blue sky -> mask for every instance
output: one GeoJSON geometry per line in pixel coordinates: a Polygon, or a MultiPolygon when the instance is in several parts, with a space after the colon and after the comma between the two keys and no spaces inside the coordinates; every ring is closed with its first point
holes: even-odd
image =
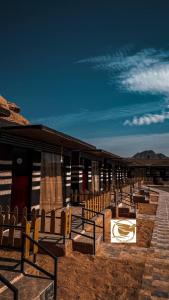
{"type": "Polygon", "coordinates": [[[98,146],[124,156],[129,156],[139,151],[150,149],[169,155],[168,139],[169,135],[169,48],[168,38],[169,24],[168,16],[169,2],[153,1],[75,1],[25,1],[4,1],[0,10],[0,31],[1,41],[0,64],[1,68],[0,93],[9,100],[14,101],[21,106],[23,114],[33,123],[40,123],[83,139],[98,146]]]}

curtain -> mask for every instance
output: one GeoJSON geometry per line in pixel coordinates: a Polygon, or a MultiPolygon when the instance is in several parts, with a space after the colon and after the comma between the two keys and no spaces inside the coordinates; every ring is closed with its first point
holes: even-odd
{"type": "Polygon", "coordinates": [[[40,201],[40,208],[46,210],[46,212],[51,210],[54,209],[61,208],[63,205],[62,184],[61,167],[61,159],[60,155],[58,155],[51,153],[47,153],[43,152],[41,158],[41,180],[40,201]]]}

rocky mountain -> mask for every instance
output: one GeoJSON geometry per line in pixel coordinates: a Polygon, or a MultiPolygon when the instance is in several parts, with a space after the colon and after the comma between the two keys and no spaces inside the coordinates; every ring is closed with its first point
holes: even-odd
{"type": "Polygon", "coordinates": [[[132,158],[139,159],[161,159],[166,158],[168,157],[161,153],[156,153],[152,150],[145,150],[147,151],[140,152],[135,154],[132,158]]]}
{"type": "Polygon", "coordinates": [[[14,103],[10,102],[0,95],[0,126],[13,125],[18,124],[22,125],[26,125],[29,124],[29,121],[24,117],[20,114],[20,108],[14,103]]]}

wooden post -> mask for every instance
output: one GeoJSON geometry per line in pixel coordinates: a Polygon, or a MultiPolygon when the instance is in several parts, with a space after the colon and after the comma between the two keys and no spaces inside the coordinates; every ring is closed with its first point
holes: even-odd
{"type": "Polygon", "coordinates": [[[65,237],[69,236],[69,235],[71,231],[71,218],[72,212],[71,208],[66,208],[66,210],[61,212],[61,235],[63,235],[65,237]]]}
{"type": "Polygon", "coordinates": [[[71,225],[72,215],[72,208],[70,207],[66,210],[68,210],[68,219],[67,230],[67,234],[70,235],[72,224],[71,225]]]}
{"type": "Polygon", "coordinates": [[[118,194],[116,190],[115,193],[115,200],[116,214],[116,218],[118,218],[118,198],[117,200],[118,194]]]}
{"type": "MultiPolygon", "coordinates": [[[[24,256],[25,258],[29,258],[30,254],[30,240],[26,238],[25,241],[25,251],[24,256]]],[[[30,236],[31,226],[32,225],[28,222],[26,222],[25,231],[25,233],[29,236],[30,236]]]]}

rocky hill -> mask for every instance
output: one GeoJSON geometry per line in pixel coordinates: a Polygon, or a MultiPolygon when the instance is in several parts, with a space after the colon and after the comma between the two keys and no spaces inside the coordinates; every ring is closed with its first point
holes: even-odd
{"type": "Polygon", "coordinates": [[[16,124],[25,125],[29,124],[29,121],[24,117],[20,114],[20,108],[14,103],[10,102],[0,95],[0,124],[1,126],[6,125],[14,125],[16,124]]]}
{"type": "Polygon", "coordinates": [[[161,153],[156,153],[152,150],[147,150],[139,153],[136,153],[132,158],[144,160],[147,159],[161,159],[166,158],[168,157],[161,153]]]}

